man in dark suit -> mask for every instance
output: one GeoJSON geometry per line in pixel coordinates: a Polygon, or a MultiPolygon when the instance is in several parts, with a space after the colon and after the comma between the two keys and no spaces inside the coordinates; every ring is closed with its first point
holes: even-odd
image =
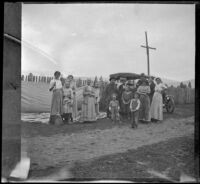
{"type": "Polygon", "coordinates": [[[112,95],[114,94],[118,94],[116,93],[118,92],[117,87],[115,83],[117,81],[113,78],[110,78],[110,83],[106,86],[105,90],[102,95],[100,102],[101,106],[102,104],[106,110],[107,114],[107,117],[110,118],[109,104],[112,99],[112,95]]]}

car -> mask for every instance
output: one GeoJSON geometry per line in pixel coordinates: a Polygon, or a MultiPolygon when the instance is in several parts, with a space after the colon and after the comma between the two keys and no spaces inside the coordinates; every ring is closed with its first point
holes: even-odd
{"type": "MultiPolygon", "coordinates": [[[[115,74],[110,74],[110,80],[113,79],[117,80],[118,82],[120,79],[121,78],[126,78],[128,80],[132,80],[137,81],[141,79],[142,77],[148,79],[150,77],[154,78],[153,79],[157,78],[154,76],[150,76],[143,74],[145,73],[140,74],[132,73],[113,73],[115,74]]],[[[174,96],[167,94],[166,90],[164,90],[162,94],[163,100],[163,106],[167,111],[169,113],[173,113],[175,109],[175,107],[174,96]]]]}

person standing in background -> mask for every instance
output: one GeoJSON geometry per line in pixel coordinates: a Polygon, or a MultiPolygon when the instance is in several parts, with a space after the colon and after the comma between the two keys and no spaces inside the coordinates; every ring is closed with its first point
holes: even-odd
{"type": "Polygon", "coordinates": [[[120,77],[120,84],[118,88],[117,97],[118,102],[119,100],[120,110],[120,114],[123,119],[124,114],[123,113],[123,109],[122,105],[123,107],[122,95],[125,90],[126,86],[126,83],[127,79],[122,77],[120,77]]]}
{"type": "Polygon", "coordinates": [[[155,84],[152,77],[149,77],[149,82],[150,90],[151,90],[149,94],[150,102],[151,103],[152,103],[152,99],[155,91],[155,84]]]}
{"type": "Polygon", "coordinates": [[[99,108],[100,94],[100,90],[97,82],[94,83],[95,97],[95,108],[96,114],[98,117],[99,113],[99,108]]]}
{"type": "Polygon", "coordinates": [[[139,120],[146,123],[150,123],[151,119],[150,108],[150,100],[149,95],[150,91],[150,87],[147,80],[146,79],[142,79],[144,80],[141,80],[141,85],[138,87],[137,92],[137,94],[138,92],[140,96],[141,108],[140,106],[139,116],[139,120]]]}
{"type": "Polygon", "coordinates": [[[60,79],[61,73],[58,71],[57,70],[54,74],[54,78],[50,81],[50,84],[49,91],[51,91],[53,92],[52,97],[51,105],[50,118],[49,123],[52,124],[60,124],[64,123],[62,121],[63,109],[63,88],[62,83],[60,79]]]}
{"type": "Polygon", "coordinates": [[[73,111],[71,121],[72,122],[76,119],[78,114],[77,107],[76,91],[76,83],[74,79],[73,75],[69,75],[67,78],[68,81],[69,79],[70,87],[73,91],[73,111]]]}
{"type": "Polygon", "coordinates": [[[106,87],[102,94],[102,96],[100,100],[100,102],[102,105],[104,109],[106,109],[107,114],[107,118],[111,118],[111,114],[109,110],[109,104],[112,99],[112,95],[115,93],[116,95],[118,91],[117,88],[116,83],[115,85],[116,80],[114,78],[110,78],[110,82],[106,87]]]}
{"type": "Polygon", "coordinates": [[[131,118],[130,106],[130,102],[133,97],[133,94],[128,85],[127,86],[126,84],[125,89],[122,93],[121,101],[120,112],[121,113],[122,121],[126,120],[131,118]]]}

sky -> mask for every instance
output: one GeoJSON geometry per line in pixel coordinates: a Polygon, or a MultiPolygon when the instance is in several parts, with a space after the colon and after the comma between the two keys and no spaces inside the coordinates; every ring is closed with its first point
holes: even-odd
{"type": "Polygon", "coordinates": [[[65,77],[65,75],[73,74],[75,76],[82,76],[87,77],[102,76],[107,78],[110,74],[121,72],[143,73],[147,74],[147,60],[146,49],[140,46],[145,44],[145,31],[147,31],[149,46],[157,48],[154,50],[150,50],[150,74],[156,76],[179,81],[194,79],[195,75],[195,5],[173,4],[121,4],[117,3],[103,4],[83,4],[23,4],[22,9],[22,73],[31,72],[41,74],[52,75],[57,70],[61,71],[65,77]]]}

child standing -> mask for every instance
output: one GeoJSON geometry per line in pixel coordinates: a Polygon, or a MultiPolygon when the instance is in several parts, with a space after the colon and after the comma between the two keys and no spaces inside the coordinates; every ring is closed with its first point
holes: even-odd
{"type": "Polygon", "coordinates": [[[68,81],[66,81],[63,89],[63,111],[64,109],[63,116],[64,122],[69,123],[69,120],[72,119],[73,107],[73,91],[70,87],[70,82],[68,81]]]}
{"type": "Polygon", "coordinates": [[[115,122],[118,121],[120,121],[119,112],[120,107],[119,106],[119,102],[120,101],[116,100],[116,94],[113,94],[112,96],[112,100],[110,102],[109,106],[109,110],[111,113],[111,120],[115,122]]]}
{"type": "Polygon", "coordinates": [[[131,101],[130,104],[131,116],[132,128],[137,128],[138,124],[139,112],[140,104],[139,95],[140,94],[136,93],[135,92],[134,97],[131,101]]]}

